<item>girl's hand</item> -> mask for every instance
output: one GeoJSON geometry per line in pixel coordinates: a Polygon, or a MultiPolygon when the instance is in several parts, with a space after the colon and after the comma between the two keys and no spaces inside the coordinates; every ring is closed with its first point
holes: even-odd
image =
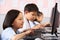
{"type": "Polygon", "coordinates": [[[25,31],[26,35],[28,35],[34,32],[34,30],[32,29],[27,30],[25,31]]]}

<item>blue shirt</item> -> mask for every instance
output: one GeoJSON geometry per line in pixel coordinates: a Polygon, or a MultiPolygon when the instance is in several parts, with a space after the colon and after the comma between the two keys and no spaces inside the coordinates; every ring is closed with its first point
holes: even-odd
{"type": "Polygon", "coordinates": [[[35,25],[40,24],[36,21],[32,22],[33,21],[29,21],[30,28],[33,28],[35,25]]]}
{"type": "Polygon", "coordinates": [[[1,35],[1,39],[4,40],[11,40],[11,39],[15,34],[16,36],[16,34],[12,28],[10,27],[9,27],[4,30],[3,31],[1,35]]]}

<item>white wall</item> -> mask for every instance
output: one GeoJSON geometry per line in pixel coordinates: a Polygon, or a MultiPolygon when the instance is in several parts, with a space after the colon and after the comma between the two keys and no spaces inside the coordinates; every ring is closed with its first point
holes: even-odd
{"type": "Polygon", "coordinates": [[[0,13],[6,14],[8,10],[13,9],[17,9],[23,11],[24,10],[24,6],[29,3],[35,3],[38,7],[41,12],[43,12],[45,18],[46,17],[50,17],[51,11],[53,7],[55,4],[55,0],[0,0],[0,10],[1,8],[0,13]]]}
{"type": "Polygon", "coordinates": [[[0,33],[1,33],[3,29],[2,30],[2,26],[5,16],[5,14],[0,14],[0,33]]]}
{"type": "Polygon", "coordinates": [[[60,13],[60,0],[55,1],[58,3],[58,10],[60,13]]]}

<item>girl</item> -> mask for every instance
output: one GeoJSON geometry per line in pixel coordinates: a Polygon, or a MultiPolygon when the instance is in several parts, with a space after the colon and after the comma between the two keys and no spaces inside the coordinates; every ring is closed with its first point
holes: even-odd
{"type": "Polygon", "coordinates": [[[24,38],[24,37],[32,32],[32,30],[28,30],[19,34],[17,34],[18,30],[17,32],[18,29],[23,27],[23,22],[24,24],[23,19],[23,17],[21,12],[17,10],[11,9],[13,10],[8,11],[8,12],[3,23],[3,29],[4,29],[1,35],[1,40],[16,40],[24,38]]]}

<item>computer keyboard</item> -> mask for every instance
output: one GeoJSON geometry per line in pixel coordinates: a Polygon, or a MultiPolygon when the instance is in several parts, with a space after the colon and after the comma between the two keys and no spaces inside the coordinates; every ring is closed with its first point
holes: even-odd
{"type": "Polygon", "coordinates": [[[52,35],[51,32],[51,30],[46,31],[45,29],[38,29],[40,30],[35,30],[34,33],[34,35],[32,35],[26,36],[26,39],[30,39],[41,38],[43,40],[59,40],[60,38],[60,34],[56,34],[59,36],[57,38],[55,34],[52,35]]]}
{"type": "Polygon", "coordinates": [[[33,35],[30,35],[26,36],[26,38],[31,39],[32,37],[32,39],[36,38],[40,38],[41,36],[41,30],[43,29],[38,29],[40,30],[35,30],[33,35]]]}

